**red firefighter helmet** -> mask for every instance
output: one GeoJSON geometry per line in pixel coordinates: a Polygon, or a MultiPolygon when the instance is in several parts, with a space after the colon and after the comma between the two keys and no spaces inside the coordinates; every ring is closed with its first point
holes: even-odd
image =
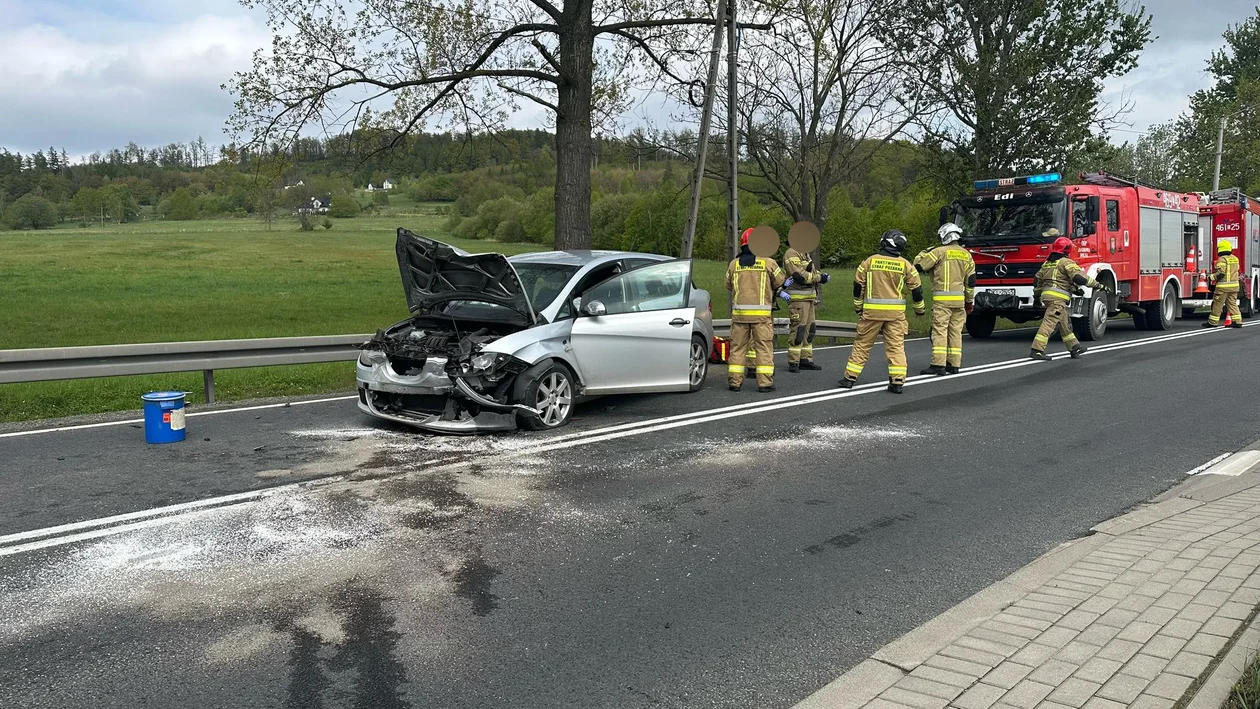
{"type": "Polygon", "coordinates": [[[1072,241],[1066,237],[1060,236],[1052,243],[1051,250],[1052,253],[1069,254],[1072,248],[1072,241]]]}
{"type": "Polygon", "coordinates": [[[740,240],[740,246],[747,246],[749,242],[749,238],[754,229],[748,227],[742,234],[740,240]]]}

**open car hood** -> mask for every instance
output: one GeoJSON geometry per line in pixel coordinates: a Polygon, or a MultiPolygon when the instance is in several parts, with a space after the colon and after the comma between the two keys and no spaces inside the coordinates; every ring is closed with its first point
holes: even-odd
{"type": "Polygon", "coordinates": [[[447,301],[472,301],[490,303],[508,308],[522,316],[529,325],[537,324],[537,318],[514,268],[504,255],[495,253],[472,254],[447,244],[417,235],[404,228],[398,228],[396,251],[409,310],[414,315],[427,313],[447,301]]]}

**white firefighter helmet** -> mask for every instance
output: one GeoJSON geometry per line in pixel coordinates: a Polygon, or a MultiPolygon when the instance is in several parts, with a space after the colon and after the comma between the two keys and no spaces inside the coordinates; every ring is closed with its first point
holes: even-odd
{"type": "Polygon", "coordinates": [[[938,233],[939,240],[942,245],[946,245],[959,240],[962,236],[962,229],[956,224],[952,222],[947,222],[939,228],[938,233]]]}

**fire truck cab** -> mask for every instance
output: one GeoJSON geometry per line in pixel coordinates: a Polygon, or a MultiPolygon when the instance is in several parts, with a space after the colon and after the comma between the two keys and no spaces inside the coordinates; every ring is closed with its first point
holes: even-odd
{"type": "Polygon", "coordinates": [[[975,310],[967,319],[968,334],[977,338],[990,337],[999,316],[1021,324],[1041,317],[1045,308],[1033,298],[1033,278],[1048,257],[1054,237],[1044,235],[1052,228],[1073,240],[1072,257],[1091,277],[1112,287],[1114,296],[1099,289],[1084,289],[1071,301],[1072,328],[1083,341],[1101,339],[1111,317],[1127,311],[1139,329],[1168,330],[1195,293],[1199,274],[1186,266],[1186,255],[1205,240],[1200,227],[1201,195],[1178,193],[1099,172],[1082,174],[1080,184],[1064,185],[1060,173],[977,181],[974,192],[941,209],[941,222],[954,221],[963,229],[962,245],[972,253],[977,267],[975,310]]]}
{"type": "Polygon", "coordinates": [[[1207,237],[1202,245],[1202,254],[1198,255],[1197,266],[1206,275],[1212,271],[1219,241],[1228,241],[1240,262],[1240,308],[1244,315],[1250,315],[1257,310],[1257,290],[1260,285],[1260,203],[1250,199],[1237,188],[1215,190],[1206,196],[1205,204],[1200,207],[1201,230],[1207,237]]]}

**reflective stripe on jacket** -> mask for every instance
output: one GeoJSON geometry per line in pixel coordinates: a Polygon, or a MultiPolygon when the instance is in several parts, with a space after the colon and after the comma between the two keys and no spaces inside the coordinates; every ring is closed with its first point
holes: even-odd
{"type": "Polygon", "coordinates": [[[1235,291],[1239,289],[1239,273],[1240,269],[1237,257],[1232,254],[1227,254],[1217,259],[1213,279],[1217,290],[1228,291],[1235,291]]]}
{"type": "Polygon", "coordinates": [[[1076,286],[1073,281],[1077,275],[1085,276],[1082,268],[1069,258],[1063,257],[1056,260],[1045,262],[1034,277],[1034,296],[1041,298],[1044,302],[1048,299],[1056,299],[1066,301],[1070,301],[1076,286]]]}
{"type": "Polygon", "coordinates": [[[961,307],[974,301],[974,287],[975,265],[971,253],[955,243],[922,251],[915,260],[915,265],[932,274],[933,282],[933,302],[950,307],[961,307]]]}
{"type": "Polygon", "coordinates": [[[821,277],[820,271],[813,267],[811,255],[789,248],[784,255],[785,262],[784,266],[787,276],[792,278],[793,284],[787,290],[791,300],[796,301],[813,300],[817,299],[817,285],[821,277]]]}
{"type": "MultiPolygon", "coordinates": [[[[909,261],[903,258],[877,254],[869,257],[860,264],[855,274],[855,283],[862,297],[855,297],[855,309],[861,309],[863,320],[903,320],[905,316],[906,294],[922,286],[920,277],[909,261]]],[[[916,303],[916,308],[921,309],[921,303],[916,303]]]]}
{"type": "Polygon", "coordinates": [[[758,257],[751,266],[741,266],[738,257],[729,264],[726,279],[726,285],[733,295],[732,321],[744,323],[767,321],[771,319],[774,294],[781,288],[786,277],[784,272],[773,259],[758,257]]]}

